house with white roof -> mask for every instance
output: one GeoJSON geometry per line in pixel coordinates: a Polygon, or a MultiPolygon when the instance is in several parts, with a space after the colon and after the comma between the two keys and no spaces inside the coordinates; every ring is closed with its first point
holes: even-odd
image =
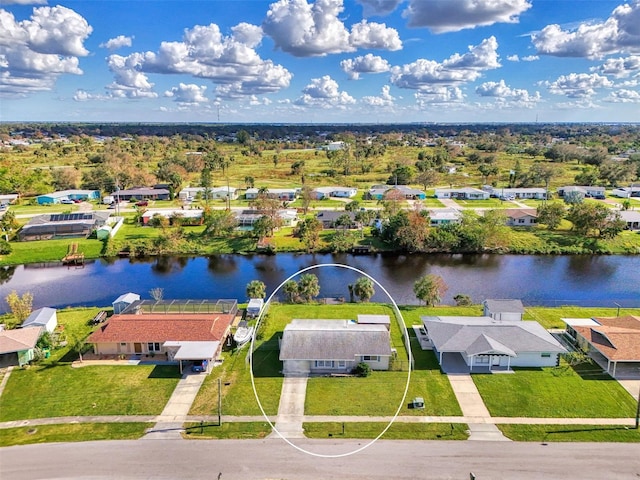
{"type": "Polygon", "coordinates": [[[56,308],[44,307],[33,311],[23,322],[21,328],[34,327],[42,328],[51,334],[54,331],[58,323],[57,320],[57,312],[56,308]]]}
{"type": "Polygon", "coordinates": [[[486,191],[471,187],[462,187],[458,188],[435,188],[435,198],[465,200],[485,200],[490,198],[490,193],[486,191]]]}
{"type": "Polygon", "coordinates": [[[188,199],[201,198],[205,198],[205,190],[208,193],[209,199],[218,200],[235,200],[238,198],[237,189],[232,187],[221,186],[223,187],[212,187],[207,189],[204,187],[186,187],[181,190],[178,195],[179,199],[184,201],[188,199]]]}
{"type": "Polygon", "coordinates": [[[433,209],[429,210],[430,225],[435,227],[449,224],[460,223],[462,216],[461,211],[453,208],[443,208],[439,209],[433,209]]]}
{"type": "Polygon", "coordinates": [[[626,229],[631,230],[640,230],[640,211],[632,210],[620,210],[619,213],[621,218],[626,224],[626,229]]]}
{"type": "Polygon", "coordinates": [[[463,317],[426,316],[421,317],[428,343],[433,349],[443,371],[447,373],[490,372],[494,370],[508,370],[512,367],[555,367],[559,361],[559,355],[568,351],[536,321],[502,321],[487,317],[463,317]]]}
{"type": "Polygon", "coordinates": [[[140,295],[130,292],[128,292],[119,296],[117,299],[112,302],[113,310],[114,314],[120,314],[133,303],[140,300],[140,295]]]}
{"type": "Polygon", "coordinates": [[[357,188],[353,187],[329,186],[331,187],[318,187],[314,188],[313,192],[316,198],[316,199],[320,200],[328,198],[353,198],[357,193],[357,188]]]}
{"type": "MultiPolygon", "coordinates": [[[[294,201],[297,197],[298,193],[298,189],[292,188],[269,188],[266,193],[266,197],[277,199],[283,201],[294,201]]],[[[245,198],[248,200],[253,200],[257,199],[259,195],[260,189],[256,188],[248,188],[245,193],[245,198]]]]}

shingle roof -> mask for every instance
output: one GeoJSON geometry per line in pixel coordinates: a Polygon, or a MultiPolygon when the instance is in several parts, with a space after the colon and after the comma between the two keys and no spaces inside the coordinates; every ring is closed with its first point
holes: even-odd
{"type": "Polygon", "coordinates": [[[221,341],[228,331],[232,319],[231,315],[217,314],[139,314],[135,315],[114,315],[104,324],[90,335],[87,342],[92,343],[121,342],[155,342],[178,341],[221,341]]]}
{"type": "Polygon", "coordinates": [[[523,305],[521,301],[516,299],[486,299],[483,303],[487,307],[490,312],[495,313],[524,313],[524,309],[523,305]]]}
{"type": "Polygon", "coordinates": [[[423,323],[437,350],[443,352],[468,352],[472,354],[484,353],[490,350],[514,356],[520,353],[529,352],[538,352],[561,353],[566,351],[539,323],[531,321],[515,321],[511,322],[497,321],[487,317],[422,317],[423,323]]]}
{"type": "Polygon", "coordinates": [[[34,311],[26,318],[22,324],[22,327],[45,326],[54,315],[56,314],[57,310],[53,308],[47,307],[43,307],[39,309],[34,311]]]}
{"type": "Polygon", "coordinates": [[[41,326],[32,328],[16,329],[0,331],[0,354],[11,353],[30,349],[35,347],[42,330],[41,326]]]}
{"type": "Polygon", "coordinates": [[[629,315],[628,316],[608,318],[594,318],[594,320],[600,324],[596,326],[573,326],[573,329],[590,342],[593,346],[610,360],[621,361],[640,361],[640,317],[629,315]]]}
{"type": "Polygon", "coordinates": [[[389,333],[384,325],[359,324],[346,320],[303,320],[295,319],[285,327],[280,348],[280,360],[310,360],[325,359],[353,361],[355,356],[364,355],[391,356],[390,338],[389,333]]]}

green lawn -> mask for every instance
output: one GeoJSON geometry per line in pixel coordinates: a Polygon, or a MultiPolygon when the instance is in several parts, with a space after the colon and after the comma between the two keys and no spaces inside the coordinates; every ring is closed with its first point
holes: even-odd
{"type": "Polygon", "coordinates": [[[68,365],[46,365],[42,367],[34,367],[13,371],[0,399],[0,421],[79,415],[153,415],[160,414],[178,382],[180,376],[176,366],[93,366],[74,368],[68,365]]]}
{"type": "Polygon", "coordinates": [[[219,426],[206,423],[201,426],[200,423],[189,423],[185,424],[185,432],[182,438],[191,439],[258,439],[265,438],[272,430],[269,424],[265,422],[240,422],[236,423],[224,423],[219,426]]]}
{"type": "Polygon", "coordinates": [[[565,364],[558,367],[548,368],[516,369],[514,374],[473,375],[472,377],[487,407],[492,416],[516,417],[583,418],[628,418],[635,415],[635,400],[622,388],[618,382],[602,372],[600,368],[588,362],[573,368],[565,364]]]}
{"type": "MultiPolygon", "coordinates": [[[[468,436],[466,424],[403,423],[397,421],[391,425],[382,438],[387,439],[432,440],[466,440],[468,436]]],[[[349,423],[332,422],[324,423],[307,422],[302,425],[307,438],[349,438],[372,439],[377,438],[388,424],[375,422],[349,423]]]]}
{"type": "MultiPolygon", "coordinates": [[[[537,320],[544,328],[565,328],[566,324],[560,318],[581,318],[604,317],[616,317],[618,313],[618,308],[603,308],[585,307],[563,306],[554,308],[540,307],[527,307],[525,310],[524,320],[537,320]]],[[[620,315],[640,315],[640,308],[625,308],[620,310],[620,315]]]]}
{"type": "Polygon", "coordinates": [[[500,209],[513,208],[517,206],[514,203],[493,198],[491,198],[484,200],[461,200],[455,199],[454,201],[462,207],[465,208],[477,208],[500,209]]]}
{"type": "Polygon", "coordinates": [[[91,259],[100,257],[103,247],[103,242],[95,239],[73,238],[75,239],[65,239],[45,240],[22,242],[11,242],[12,253],[0,256],[0,266],[7,265],[14,265],[44,262],[56,262],[61,260],[67,253],[70,243],[74,242],[78,244],[78,252],[84,253],[86,259],[91,259]]]}
{"type": "Polygon", "coordinates": [[[507,438],[516,441],[551,442],[640,442],[640,430],[624,426],[604,425],[532,425],[510,424],[502,424],[497,426],[507,438]]]}
{"type": "Polygon", "coordinates": [[[60,442],[74,442],[104,440],[130,440],[142,438],[146,429],[154,425],[149,423],[84,423],[77,424],[43,425],[35,427],[22,427],[6,429],[0,429],[0,447],[19,445],[60,442]]]}

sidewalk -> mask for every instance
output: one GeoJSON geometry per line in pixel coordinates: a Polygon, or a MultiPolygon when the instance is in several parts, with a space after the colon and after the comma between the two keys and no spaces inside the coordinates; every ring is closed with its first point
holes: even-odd
{"type": "Polygon", "coordinates": [[[283,381],[277,418],[275,426],[276,431],[271,433],[267,438],[305,438],[303,431],[304,408],[306,395],[307,377],[285,377],[283,381]]]}

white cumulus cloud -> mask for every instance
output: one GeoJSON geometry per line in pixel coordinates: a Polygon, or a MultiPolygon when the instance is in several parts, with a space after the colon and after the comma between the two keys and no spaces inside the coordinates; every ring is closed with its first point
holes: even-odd
{"type": "Polygon", "coordinates": [[[344,91],[340,91],[338,83],[328,75],[322,77],[312,79],[310,84],[305,87],[302,92],[302,96],[295,101],[295,105],[306,106],[315,106],[324,108],[341,107],[355,103],[355,99],[344,91]]]}
{"type": "Polygon", "coordinates": [[[603,100],[613,103],[640,103],[640,92],[635,90],[621,89],[613,92],[603,100]]]}
{"type": "Polygon", "coordinates": [[[383,16],[388,14],[394,11],[403,0],[355,0],[363,6],[363,13],[365,17],[376,16],[383,16]]]}
{"type": "Polygon", "coordinates": [[[85,19],[74,11],[64,6],[34,8],[30,19],[19,21],[8,11],[0,9],[0,94],[7,96],[25,96],[32,92],[52,89],[58,77],[62,74],[72,74],[79,75],[83,73],[79,66],[79,57],[86,56],[89,52],[84,46],[84,42],[92,32],[92,28],[85,19]]]}
{"type": "Polygon", "coordinates": [[[465,96],[461,89],[458,87],[440,86],[435,86],[430,88],[422,89],[414,94],[418,107],[424,109],[434,105],[443,106],[459,106],[463,104],[465,96]]]}
{"type": "Polygon", "coordinates": [[[387,60],[369,53],[363,56],[359,56],[353,59],[346,59],[340,62],[340,65],[344,72],[348,75],[350,79],[356,80],[359,79],[361,73],[380,73],[390,71],[390,65],[387,60]]]}
{"type": "Polygon", "coordinates": [[[362,97],[362,102],[365,104],[376,107],[389,107],[394,105],[395,99],[390,93],[390,85],[383,85],[380,96],[366,96],[362,97]]]}
{"type": "Polygon", "coordinates": [[[132,41],[133,37],[121,35],[112,38],[105,42],[98,45],[102,48],[105,48],[112,51],[120,48],[127,47],[132,47],[132,41]]]}
{"type": "Polygon", "coordinates": [[[630,53],[640,52],[640,0],[634,0],[628,4],[624,4],[615,8],[608,19],[599,23],[582,23],[574,30],[564,30],[561,26],[556,24],[548,25],[539,32],[532,35],[532,43],[540,54],[564,57],[575,57],[600,58],[606,55],[625,52],[630,53]]]}
{"type": "Polygon", "coordinates": [[[541,97],[539,91],[532,94],[525,89],[517,89],[509,87],[503,79],[498,82],[486,82],[476,87],[476,93],[483,97],[491,97],[495,99],[504,106],[532,106],[541,100],[541,97]]]}
{"type": "Polygon", "coordinates": [[[635,55],[623,58],[608,58],[602,65],[591,68],[591,71],[597,72],[606,75],[610,75],[616,78],[626,78],[636,71],[640,71],[640,55],[635,55]]]}
{"type": "Polygon", "coordinates": [[[453,32],[480,26],[488,26],[497,23],[517,23],[520,14],[532,7],[528,0],[411,0],[409,5],[402,15],[408,19],[408,27],[425,27],[436,33],[453,32]]]}
{"type": "Polygon", "coordinates": [[[469,47],[469,51],[463,55],[457,53],[440,63],[432,60],[419,59],[409,64],[392,68],[391,82],[398,87],[414,89],[429,89],[434,85],[440,84],[447,85],[454,85],[474,81],[480,77],[482,71],[493,69],[500,67],[497,51],[498,44],[494,36],[484,40],[478,45],[469,47]]]}
{"type": "Polygon", "coordinates": [[[205,93],[208,86],[201,85],[180,83],[178,86],[173,87],[169,90],[165,91],[164,96],[172,98],[177,103],[185,105],[196,105],[209,102],[209,101],[205,93]]]}
{"type": "Polygon", "coordinates": [[[593,96],[598,88],[609,88],[614,85],[609,79],[596,73],[591,74],[581,73],[572,73],[568,75],[563,75],[553,82],[543,82],[542,84],[546,86],[552,94],[563,95],[572,98],[587,98],[593,96]]]}
{"type": "Polygon", "coordinates": [[[279,0],[271,5],[262,26],[263,30],[274,42],[277,48],[297,57],[320,56],[334,53],[353,52],[359,48],[397,50],[403,48],[397,30],[388,27],[384,24],[368,22],[364,20],[352,26],[350,32],[338,16],[344,11],[343,0],[317,0],[311,4],[304,0],[279,0]]]}

